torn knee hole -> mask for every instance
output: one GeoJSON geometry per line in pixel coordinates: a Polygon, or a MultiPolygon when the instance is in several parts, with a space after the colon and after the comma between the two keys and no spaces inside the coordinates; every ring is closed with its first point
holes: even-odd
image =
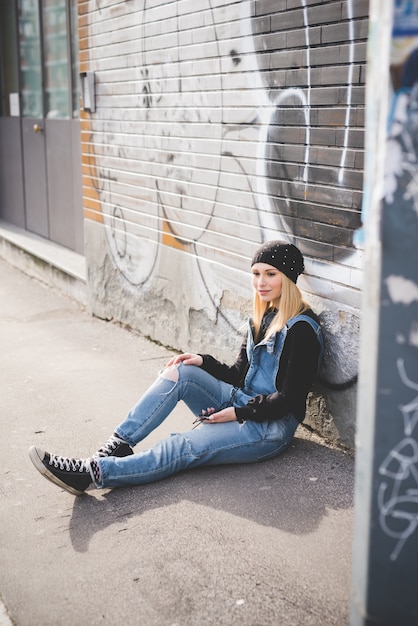
{"type": "Polygon", "coordinates": [[[178,370],[176,365],[167,368],[161,372],[161,377],[171,381],[176,382],[178,381],[178,370]]]}

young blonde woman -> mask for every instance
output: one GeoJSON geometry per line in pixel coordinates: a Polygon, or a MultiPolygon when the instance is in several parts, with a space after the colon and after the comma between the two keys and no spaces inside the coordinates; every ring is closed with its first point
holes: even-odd
{"type": "Polygon", "coordinates": [[[295,281],[304,269],[303,255],[293,244],[279,241],[265,243],[256,252],[251,262],[254,293],[253,317],[235,363],[230,366],[222,363],[210,355],[186,353],[173,357],[106,443],[89,459],[68,458],[48,453],[34,446],[29,451],[32,462],[44,477],[75,495],[81,495],[88,487],[105,488],[144,484],[163,479],[181,471],[204,465],[259,462],[277,456],[289,446],[298,425],[305,417],[306,399],[319,368],[323,347],[321,328],[316,316],[303,300],[295,281]],[[133,448],[166,419],[181,399],[201,423],[189,431],[168,437],[149,449],[135,453],[133,448]]]}

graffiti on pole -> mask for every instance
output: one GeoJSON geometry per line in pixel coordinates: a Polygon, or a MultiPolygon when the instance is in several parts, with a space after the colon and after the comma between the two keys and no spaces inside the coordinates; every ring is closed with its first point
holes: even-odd
{"type": "Polygon", "coordinates": [[[418,526],[418,443],[413,434],[418,423],[418,382],[411,381],[406,372],[403,360],[399,358],[397,365],[399,375],[405,387],[414,390],[417,394],[413,400],[399,407],[404,423],[404,438],[397,443],[390,451],[379,468],[379,474],[384,478],[379,487],[377,497],[380,516],[380,525],[386,535],[397,540],[396,545],[391,555],[391,560],[396,560],[409,537],[414,533],[418,526]]]}
{"type": "Polygon", "coordinates": [[[394,421],[394,444],[388,452],[383,451],[384,458],[378,467],[379,482],[377,492],[377,502],[380,526],[385,535],[397,541],[389,559],[394,561],[398,558],[405,544],[418,528],[418,442],[417,438],[418,412],[418,380],[411,379],[411,372],[416,370],[416,349],[418,345],[418,329],[414,312],[418,302],[418,294],[416,254],[418,227],[418,3],[410,0],[397,0],[394,5],[390,75],[391,79],[392,97],[387,130],[387,144],[383,201],[385,218],[383,222],[383,239],[386,243],[387,271],[384,277],[384,284],[389,298],[393,333],[393,348],[395,352],[398,381],[394,380],[392,394],[396,388],[396,396],[403,397],[412,391],[415,395],[410,401],[396,405],[403,423],[403,429],[394,421]],[[390,243],[394,241],[402,241],[401,251],[390,243]]]}

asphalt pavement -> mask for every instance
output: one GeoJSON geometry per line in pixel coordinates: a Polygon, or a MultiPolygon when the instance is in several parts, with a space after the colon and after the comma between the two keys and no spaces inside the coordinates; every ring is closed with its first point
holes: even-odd
{"type": "MultiPolygon", "coordinates": [[[[0,260],[0,417],[3,451],[0,462],[0,624],[12,623],[18,626],[116,625],[133,626],[340,626],[348,624],[351,568],[354,476],[354,461],[351,454],[329,446],[300,426],[292,446],[282,457],[259,464],[202,468],[147,486],[89,492],[76,498],[43,478],[33,467],[26,451],[34,444],[57,454],[86,457],[105,441],[173,353],[117,324],[96,319],[78,303],[0,260]]],[[[186,407],[179,405],[169,419],[136,449],[145,448],[170,433],[189,429],[194,419],[186,407]]]]}

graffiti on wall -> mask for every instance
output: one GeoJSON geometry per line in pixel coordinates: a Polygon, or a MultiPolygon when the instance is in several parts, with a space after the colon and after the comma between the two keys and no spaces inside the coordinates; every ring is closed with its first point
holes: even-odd
{"type": "MultiPolygon", "coordinates": [[[[314,152],[318,150],[318,138],[313,136],[319,120],[313,120],[319,112],[312,100],[313,91],[318,91],[318,73],[311,64],[314,54],[311,48],[317,41],[316,21],[311,25],[306,0],[300,0],[300,5],[304,46],[301,62],[302,66],[288,88],[280,84],[281,66],[270,68],[269,72],[262,72],[260,66],[261,52],[265,35],[256,43],[254,30],[245,33],[245,42],[251,54],[253,75],[259,86],[257,96],[258,103],[257,116],[259,131],[257,162],[258,168],[257,204],[262,218],[262,226],[267,232],[280,230],[291,235],[307,236],[307,231],[295,222],[309,214],[309,204],[316,194],[321,192],[324,205],[328,201],[327,194],[334,194],[334,202],[339,200],[342,208],[346,201],[352,209],[352,198],[345,199],[335,188],[322,187],[325,180],[320,178],[314,152]],[[283,132],[288,134],[289,130],[299,137],[291,142],[299,144],[299,156],[290,161],[286,151],[295,150],[292,144],[286,146],[287,140],[282,138],[283,132]]],[[[323,173],[341,192],[344,188],[351,124],[354,72],[354,48],[355,44],[352,0],[346,3],[347,15],[345,40],[347,40],[344,73],[340,78],[344,87],[340,103],[339,119],[341,137],[339,149],[331,149],[334,168],[323,173]]],[[[315,237],[317,242],[332,244],[339,242],[337,233],[316,226],[315,237]]],[[[334,129],[329,127],[326,145],[335,146],[334,129]]],[[[251,11],[253,3],[247,2],[242,5],[246,11],[251,11]]],[[[327,222],[338,228],[337,220],[330,217],[327,222]]],[[[242,24],[252,24],[251,16],[247,15],[242,24]]],[[[329,115],[332,107],[326,106],[322,114],[329,115]]],[[[357,215],[352,225],[356,229],[360,222],[357,215]]],[[[347,250],[340,250],[339,254],[347,254],[347,250]]],[[[352,240],[345,239],[346,243],[352,244],[352,240]]]]}
{"type": "MultiPolygon", "coordinates": [[[[302,0],[294,18],[304,39],[304,48],[275,50],[270,42],[273,34],[279,36],[282,31],[265,26],[269,19],[268,2],[247,0],[230,6],[211,0],[203,0],[193,18],[193,30],[180,12],[182,3],[172,2],[167,20],[170,46],[155,48],[155,5],[144,1],[137,4],[136,18],[141,29],[137,54],[129,56],[138,89],[136,107],[115,106],[115,112],[100,124],[93,123],[93,148],[96,158],[96,187],[100,187],[103,214],[110,233],[109,243],[118,268],[133,285],[143,284],[149,277],[153,264],[144,260],[156,254],[158,241],[184,248],[198,258],[212,258],[240,268],[248,241],[256,243],[279,234],[295,239],[304,252],[314,254],[319,245],[322,259],[332,260],[355,253],[351,238],[360,224],[361,168],[353,188],[353,161],[356,151],[350,148],[354,79],[359,84],[359,76],[354,77],[354,51],[353,0],[346,1],[345,64],[341,66],[338,108],[338,120],[327,126],[322,122],[328,138],[318,139],[321,124],[317,118],[336,115],[335,101],[320,107],[312,95],[327,92],[318,88],[323,79],[311,64],[317,49],[318,23],[311,23],[306,0],[302,0]],[[141,231],[150,243],[142,257],[137,258],[138,248],[132,249],[128,238],[140,236],[141,231]],[[200,58],[197,42],[200,31],[205,34],[200,58]],[[131,127],[135,123],[139,124],[134,143],[131,127]]],[[[100,103],[95,120],[101,118],[100,103]]]]}

